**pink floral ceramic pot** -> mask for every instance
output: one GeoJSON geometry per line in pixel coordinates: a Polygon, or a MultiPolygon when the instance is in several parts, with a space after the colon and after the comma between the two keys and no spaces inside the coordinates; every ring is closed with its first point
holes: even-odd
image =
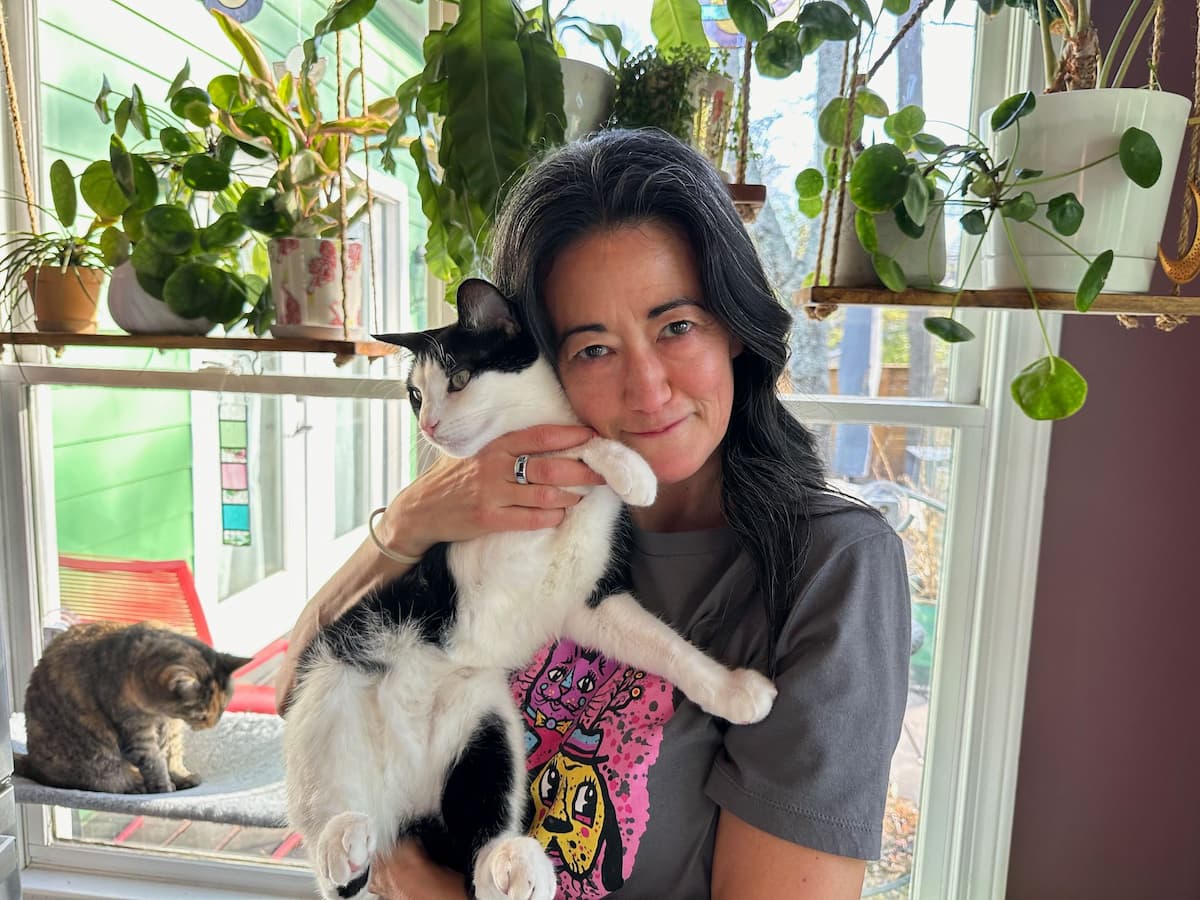
{"type": "Polygon", "coordinates": [[[276,317],[271,333],[277,337],[300,337],[343,339],[348,328],[351,338],[362,338],[362,276],[363,244],[357,240],[348,240],[346,248],[345,303],[342,296],[343,287],[341,241],[327,238],[274,238],[267,243],[276,317]]]}

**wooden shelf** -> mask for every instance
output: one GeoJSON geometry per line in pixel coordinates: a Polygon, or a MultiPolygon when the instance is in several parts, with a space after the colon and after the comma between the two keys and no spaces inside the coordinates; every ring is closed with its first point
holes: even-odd
{"type": "Polygon", "coordinates": [[[334,353],[336,363],[340,365],[355,357],[379,358],[396,353],[400,348],[391,344],[370,340],[342,340],[299,338],[217,337],[165,335],[97,334],[82,334],[32,331],[34,332],[0,332],[0,344],[41,345],[60,349],[66,346],[145,348],[164,350],[186,349],[245,350],[257,352],[289,352],[334,353]]]}
{"type": "MultiPolygon", "coordinates": [[[[797,301],[808,307],[826,304],[849,305],[883,305],[890,306],[948,308],[954,299],[954,291],[910,290],[896,294],[882,287],[855,288],[823,286],[803,289],[796,294],[797,301]]],[[[1200,315],[1200,297],[1183,297],[1112,293],[1099,295],[1090,310],[1090,314],[1171,315],[1200,315]]],[[[964,291],[959,299],[958,308],[1014,309],[1031,310],[1032,306],[1028,294],[1022,289],[1007,290],[964,291]]],[[[1038,303],[1043,311],[1076,313],[1073,293],[1036,291],[1038,303]]]]}

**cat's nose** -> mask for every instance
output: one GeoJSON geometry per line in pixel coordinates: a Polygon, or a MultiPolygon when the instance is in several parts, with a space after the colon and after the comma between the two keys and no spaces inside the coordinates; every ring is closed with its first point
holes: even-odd
{"type": "Polygon", "coordinates": [[[421,423],[420,428],[426,435],[432,438],[434,436],[439,423],[438,421],[430,422],[426,421],[421,423]]]}

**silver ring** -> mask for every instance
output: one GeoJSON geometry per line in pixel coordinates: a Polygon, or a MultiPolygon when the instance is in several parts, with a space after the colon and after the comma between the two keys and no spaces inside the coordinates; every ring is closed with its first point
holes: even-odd
{"type": "Polygon", "coordinates": [[[527,485],[530,483],[527,478],[526,473],[527,467],[530,457],[523,454],[516,457],[514,465],[514,475],[516,482],[521,485],[527,485]]]}

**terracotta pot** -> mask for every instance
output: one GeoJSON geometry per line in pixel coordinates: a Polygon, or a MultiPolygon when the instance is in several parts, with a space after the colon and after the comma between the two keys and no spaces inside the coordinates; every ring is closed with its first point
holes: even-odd
{"type": "Polygon", "coordinates": [[[347,249],[346,299],[342,302],[342,257],[340,240],[325,238],[278,238],[267,242],[273,297],[276,308],[276,321],[270,330],[275,337],[302,337],[339,340],[345,336],[344,321],[352,338],[365,336],[362,326],[362,266],[363,246],[361,241],[349,240],[347,249]]]}
{"type": "Polygon", "coordinates": [[[25,280],[34,305],[36,327],[39,331],[70,333],[96,333],[100,291],[106,274],[103,269],[73,266],[63,270],[56,266],[42,266],[28,270],[25,274],[25,280]]]}

